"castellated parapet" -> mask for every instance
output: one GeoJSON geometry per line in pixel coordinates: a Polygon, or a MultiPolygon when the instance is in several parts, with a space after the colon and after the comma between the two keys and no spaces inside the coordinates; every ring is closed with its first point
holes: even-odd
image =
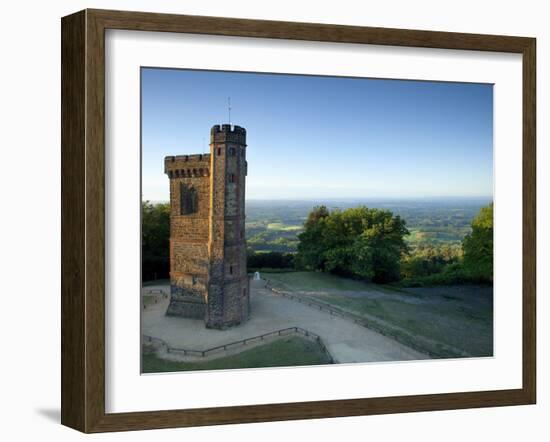
{"type": "Polygon", "coordinates": [[[221,329],[239,324],[247,319],[250,313],[249,282],[246,265],[245,218],[245,182],[247,173],[246,152],[246,129],[225,124],[212,126],[209,154],[182,155],[165,157],[165,171],[170,181],[170,262],[171,300],[166,315],[203,319],[207,327],[221,329]]]}

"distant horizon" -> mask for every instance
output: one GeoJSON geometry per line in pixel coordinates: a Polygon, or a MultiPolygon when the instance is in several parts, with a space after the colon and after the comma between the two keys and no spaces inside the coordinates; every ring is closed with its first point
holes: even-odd
{"type": "Polygon", "coordinates": [[[211,126],[229,121],[227,97],[231,97],[231,122],[247,129],[247,150],[248,172],[246,187],[247,200],[301,200],[340,199],[482,198],[493,194],[493,85],[486,84],[399,80],[169,69],[141,68],[142,152],[142,200],[167,201],[169,197],[169,182],[163,170],[165,156],[204,153],[209,152],[209,138],[211,126]]]}
{"type": "MultiPolygon", "coordinates": [[[[486,195],[488,196],[444,196],[392,197],[365,197],[361,198],[355,197],[342,197],[320,198],[245,198],[247,202],[263,201],[284,202],[288,201],[295,202],[315,202],[319,201],[336,202],[375,202],[408,201],[413,202],[430,201],[434,202],[439,201],[493,201],[493,196],[486,195]]],[[[159,203],[169,203],[169,199],[161,200],[142,199],[142,202],[159,203]]]]}

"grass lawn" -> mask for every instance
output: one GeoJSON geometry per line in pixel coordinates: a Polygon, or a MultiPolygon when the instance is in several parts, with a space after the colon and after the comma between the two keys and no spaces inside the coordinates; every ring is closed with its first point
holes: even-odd
{"type": "Polygon", "coordinates": [[[316,272],[273,273],[267,276],[273,286],[289,291],[299,292],[301,296],[336,307],[362,317],[376,329],[407,345],[428,352],[437,357],[454,357],[463,352],[471,356],[491,356],[493,352],[493,300],[491,287],[478,286],[447,286],[426,288],[400,289],[371,284],[316,272]]]}
{"type": "Polygon", "coordinates": [[[260,346],[255,347],[237,354],[203,362],[180,362],[164,360],[152,353],[142,354],[142,373],[148,373],[224,369],[293,366],[330,364],[329,359],[317,343],[297,336],[293,336],[260,346]]]}
{"type": "Polygon", "coordinates": [[[398,293],[403,292],[401,289],[397,288],[369,283],[362,281],[339,277],[331,274],[319,272],[305,272],[301,271],[295,272],[283,272],[276,274],[270,274],[268,278],[274,286],[276,286],[293,291],[317,291],[330,290],[353,291],[361,292],[374,289],[385,292],[393,292],[398,293]]]}
{"type": "Polygon", "coordinates": [[[415,303],[408,303],[395,300],[341,297],[337,295],[323,295],[320,300],[365,317],[371,315],[381,320],[391,328],[392,324],[402,329],[402,340],[405,344],[413,342],[417,335],[434,341],[434,347],[426,349],[442,356],[454,356],[447,354],[443,348],[438,349],[437,343],[448,345],[474,356],[492,356],[492,308],[477,302],[478,308],[470,303],[463,301],[439,301],[440,296],[433,295],[433,302],[415,303]]]}

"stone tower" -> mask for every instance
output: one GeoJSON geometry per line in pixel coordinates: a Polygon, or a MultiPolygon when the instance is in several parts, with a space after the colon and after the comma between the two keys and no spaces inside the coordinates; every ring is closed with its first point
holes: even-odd
{"type": "Polygon", "coordinates": [[[210,140],[210,154],[171,156],[165,158],[165,172],[170,180],[170,260],[171,300],[166,315],[204,319],[207,327],[224,328],[239,324],[247,319],[249,314],[249,280],[246,267],[245,216],[245,181],[247,172],[246,153],[246,132],[244,128],[225,124],[212,126],[210,140]]]}

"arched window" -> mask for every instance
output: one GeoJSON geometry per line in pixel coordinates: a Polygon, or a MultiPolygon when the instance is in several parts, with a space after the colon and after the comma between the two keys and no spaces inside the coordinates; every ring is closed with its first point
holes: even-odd
{"type": "Polygon", "coordinates": [[[180,185],[180,215],[187,215],[195,213],[198,211],[198,197],[196,189],[192,187],[189,188],[186,184],[182,183],[180,185]]]}

